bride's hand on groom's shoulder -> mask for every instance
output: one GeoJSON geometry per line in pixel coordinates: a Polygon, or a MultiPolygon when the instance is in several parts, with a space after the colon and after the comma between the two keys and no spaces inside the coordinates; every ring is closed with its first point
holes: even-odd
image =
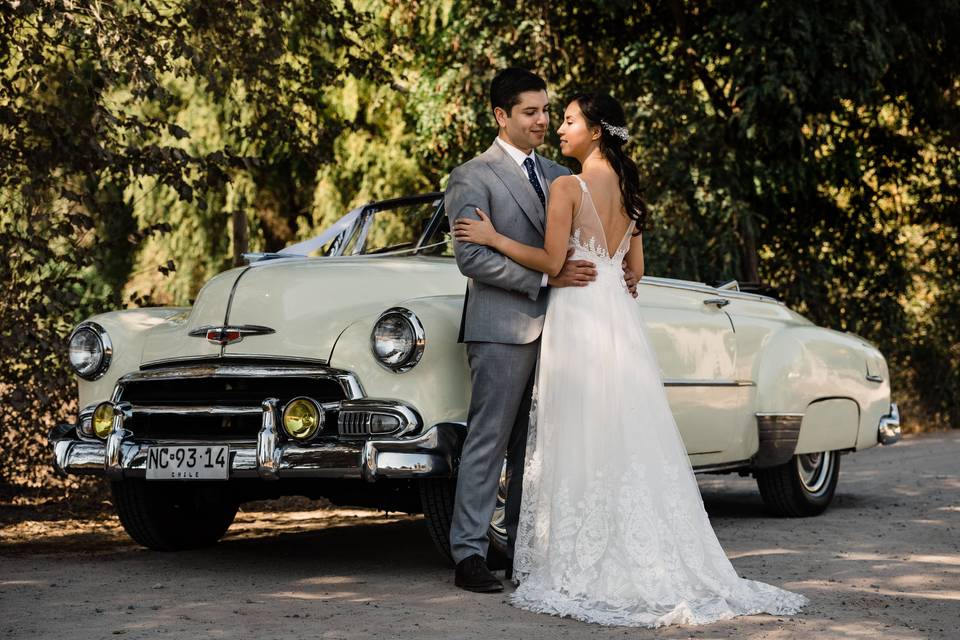
{"type": "Polygon", "coordinates": [[[479,218],[478,220],[467,218],[460,218],[455,221],[453,230],[454,236],[458,241],[488,246],[494,246],[499,235],[493,225],[488,215],[480,209],[476,207],[475,211],[479,218]]]}
{"type": "Polygon", "coordinates": [[[567,254],[567,259],[558,275],[548,278],[548,285],[552,287],[586,286],[591,282],[596,280],[597,274],[595,263],[585,260],[569,260],[575,249],[570,248],[567,254]]]}

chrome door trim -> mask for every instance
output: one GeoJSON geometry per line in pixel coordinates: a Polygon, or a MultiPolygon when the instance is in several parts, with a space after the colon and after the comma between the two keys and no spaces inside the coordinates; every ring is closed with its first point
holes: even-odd
{"type": "Polygon", "coordinates": [[[667,387],[752,387],[757,385],[754,381],[746,380],[720,380],[698,379],[664,379],[663,384],[667,387]]]}

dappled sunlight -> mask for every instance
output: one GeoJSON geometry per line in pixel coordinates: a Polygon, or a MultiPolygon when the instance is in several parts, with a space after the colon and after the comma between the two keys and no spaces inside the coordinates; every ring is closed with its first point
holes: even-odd
{"type": "Polygon", "coordinates": [[[334,599],[346,599],[352,602],[360,602],[369,601],[369,598],[363,597],[357,597],[357,592],[347,592],[325,593],[321,594],[289,591],[267,594],[267,597],[278,598],[290,598],[300,600],[318,600],[320,601],[334,599]]]}
{"type": "MultiPolygon", "coordinates": [[[[454,589],[451,566],[435,551],[421,517],[366,509],[324,508],[316,501],[300,499],[245,504],[223,541],[209,548],[170,554],[150,552],[129,541],[114,515],[101,513],[85,518],[24,509],[0,525],[3,544],[0,571],[10,579],[0,584],[6,602],[14,599],[30,612],[40,605],[57,613],[65,629],[78,620],[104,625],[104,638],[119,630],[130,636],[160,635],[172,629],[219,629],[232,638],[256,629],[256,637],[275,637],[279,628],[307,637],[322,636],[322,629],[354,629],[345,639],[369,637],[371,630],[389,628],[406,637],[446,638],[466,624],[493,637],[567,638],[623,636],[623,629],[598,629],[576,621],[547,618],[509,607],[502,597],[473,594],[454,589]]],[[[722,545],[740,575],[802,593],[812,601],[797,617],[751,616],[718,623],[707,628],[679,627],[648,632],[631,630],[628,637],[670,639],[693,638],[894,638],[913,639],[948,636],[938,630],[960,627],[960,553],[955,532],[960,531],[960,506],[951,485],[957,450],[935,443],[898,461],[895,448],[877,448],[844,458],[840,487],[832,507],[820,517],[778,519],[767,514],[753,479],[734,475],[698,477],[707,510],[722,545]]]]}
{"type": "Polygon", "coordinates": [[[727,555],[731,560],[741,558],[763,556],[773,556],[797,554],[804,554],[804,550],[794,549],[775,548],[777,549],[758,549],[745,552],[727,552],[727,555]]]}

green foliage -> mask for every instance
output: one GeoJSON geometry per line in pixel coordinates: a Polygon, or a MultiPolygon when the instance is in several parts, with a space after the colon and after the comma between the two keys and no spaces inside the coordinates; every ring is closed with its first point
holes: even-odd
{"type": "Polygon", "coordinates": [[[0,480],[33,487],[48,481],[43,436],[45,428],[76,413],[73,389],[65,364],[64,341],[77,318],[129,302],[146,303],[160,288],[148,281],[143,288],[136,281],[147,270],[175,276],[163,299],[178,302],[192,295],[201,282],[229,262],[224,205],[259,209],[267,247],[282,245],[295,227],[287,216],[303,193],[310,194],[317,166],[330,159],[334,141],[344,127],[326,96],[347,77],[381,78],[383,59],[364,48],[363,16],[337,0],[288,0],[265,4],[249,0],[223,2],[142,0],[113,3],[67,3],[60,0],[27,0],[0,4],[0,241],[5,287],[0,315],[0,417],[5,428],[0,456],[0,480]],[[120,296],[131,281],[133,301],[120,296]],[[168,247],[158,236],[174,239],[168,247]]]}
{"type": "MultiPolygon", "coordinates": [[[[887,0],[737,3],[728,0],[639,2],[627,0],[569,3],[361,0],[362,11],[342,1],[144,0],[74,5],[57,0],[24,1],[0,6],[0,241],[5,289],[0,310],[0,416],[5,426],[0,475],[23,486],[46,481],[41,430],[75,413],[62,343],[77,319],[124,304],[188,304],[205,280],[235,262],[237,250],[274,250],[315,233],[362,201],[440,189],[449,170],[487,147],[495,134],[487,100],[488,83],[498,69],[512,64],[537,70],[548,80],[556,114],[564,108],[562,97],[582,88],[606,88],[628,107],[631,151],[642,169],[653,216],[647,240],[648,273],[712,282],[733,278],[762,285],[820,324],[855,332],[878,343],[891,362],[895,393],[913,424],[960,424],[955,398],[960,388],[960,175],[960,40],[960,7],[952,0],[911,3],[887,0]],[[30,441],[28,457],[17,455],[20,441],[30,441]]],[[[385,244],[404,237],[404,228],[384,229],[385,244]]],[[[550,140],[540,151],[562,161],[550,140]]]]}

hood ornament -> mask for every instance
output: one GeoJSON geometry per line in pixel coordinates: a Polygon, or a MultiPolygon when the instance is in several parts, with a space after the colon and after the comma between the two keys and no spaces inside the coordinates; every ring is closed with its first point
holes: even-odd
{"type": "Polygon", "coordinates": [[[192,337],[197,337],[204,338],[210,343],[224,346],[242,341],[245,336],[256,335],[266,335],[275,333],[274,329],[265,326],[255,325],[232,325],[214,326],[210,325],[201,327],[190,331],[188,335],[192,337]]]}

